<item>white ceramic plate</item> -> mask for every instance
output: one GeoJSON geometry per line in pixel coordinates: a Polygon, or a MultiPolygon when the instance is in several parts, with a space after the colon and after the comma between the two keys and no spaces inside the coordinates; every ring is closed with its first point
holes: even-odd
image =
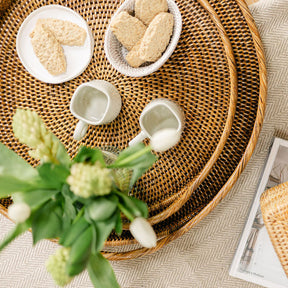
{"type": "Polygon", "coordinates": [[[32,12],[23,22],[18,32],[16,42],[16,49],[19,57],[26,70],[36,78],[43,82],[55,84],[68,81],[80,75],[86,68],[89,64],[93,54],[94,46],[94,40],[90,28],[84,19],[77,13],[66,7],[58,5],[49,5],[40,8],[32,12]],[[62,46],[66,57],[67,65],[67,69],[65,73],[55,76],[51,75],[42,65],[34,53],[29,34],[32,32],[39,18],[52,18],[70,21],[85,29],[87,33],[87,37],[83,46],[62,46]]]}

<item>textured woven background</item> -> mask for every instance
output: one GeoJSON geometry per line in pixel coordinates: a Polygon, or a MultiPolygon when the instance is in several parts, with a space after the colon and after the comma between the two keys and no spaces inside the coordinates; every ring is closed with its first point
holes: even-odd
{"type": "MultiPolygon", "coordinates": [[[[222,203],[205,219],[193,229],[155,254],[139,259],[112,263],[122,288],[136,288],[141,287],[170,288],[175,287],[216,288],[244,287],[251,288],[259,286],[228,276],[229,267],[236,249],[257,185],[273,136],[288,138],[288,9],[287,0],[260,0],[259,2],[250,6],[251,10],[261,34],[266,54],[268,73],[268,91],[267,110],[263,128],[254,154],[237,183],[222,203]]],[[[32,249],[31,235],[27,232],[0,254],[0,288],[51,288],[55,286],[45,270],[44,263],[49,255],[53,253],[58,246],[48,241],[43,241],[32,249]]],[[[88,288],[92,286],[87,275],[84,273],[74,280],[69,287],[81,287],[88,288]]],[[[14,225],[0,214],[0,239],[4,236],[14,225]]]]}

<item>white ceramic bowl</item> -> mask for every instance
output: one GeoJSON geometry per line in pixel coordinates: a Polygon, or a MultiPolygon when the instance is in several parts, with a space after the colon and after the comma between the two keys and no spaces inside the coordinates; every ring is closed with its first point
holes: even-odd
{"type": "MultiPolygon", "coordinates": [[[[171,55],[175,49],[179,40],[182,28],[182,19],[181,14],[176,3],[172,0],[167,0],[169,12],[174,15],[174,24],[173,33],[168,46],[165,51],[162,55],[160,59],[153,63],[136,68],[131,67],[126,61],[125,58],[128,52],[121,44],[114,35],[111,30],[109,25],[105,35],[105,39],[104,46],[105,52],[108,59],[111,64],[116,70],[125,75],[133,77],[139,77],[148,75],[154,72],[160,68],[168,59],[171,55]]],[[[134,6],[135,0],[126,0],[120,7],[113,16],[111,20],[118,14],[123,11],[134,11],[134,6]]]]}

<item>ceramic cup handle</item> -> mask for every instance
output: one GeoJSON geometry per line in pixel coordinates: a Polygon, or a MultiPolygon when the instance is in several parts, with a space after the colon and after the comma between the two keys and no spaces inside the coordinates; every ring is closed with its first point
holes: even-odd
{"type": "Polygon", "coordinates": [[[146,138],[148,137],[142,130],[136,137],[129,142],[129,146],[132,146],[137,144],[141,142],[146,138]]]}
{"type": "Polygon", "coordinates": [[[80,141],[85,135],[88,128],[88,124],[83,121],[80,120],[77,124],[74,132],[73,138],[76,140],[80,141]]]}

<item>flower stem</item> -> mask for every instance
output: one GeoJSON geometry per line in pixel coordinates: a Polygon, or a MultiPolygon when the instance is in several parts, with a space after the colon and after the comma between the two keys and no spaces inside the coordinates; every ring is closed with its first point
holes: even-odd
{"type": "Polygon", "coordinates": [[[117,204],[119,208],[128,219],[131,223],[134,219],[134,216],[120,203],[117,204]]]}
{"type": "MultiPolygon", "coordinates": [[[[152,150],[150,145],[148,146],[147,146],[143,149],[129,156],[121,161],[117,164],[116,165],[112,164],[107,167],[110,168],[116,167],[114,168],[120,167],[128,163],[133,161],[134,160],[151,151],[152,150]]],[[[116,161],[117,163],[117,160],[116,161]]]]}
{"type": "Polygon", "coordinates": [[[80,217],[84,214],[84,210],[85,206],[84,205],[78,213],[73,222],[73,224],[77,222],[80,217]]]}

